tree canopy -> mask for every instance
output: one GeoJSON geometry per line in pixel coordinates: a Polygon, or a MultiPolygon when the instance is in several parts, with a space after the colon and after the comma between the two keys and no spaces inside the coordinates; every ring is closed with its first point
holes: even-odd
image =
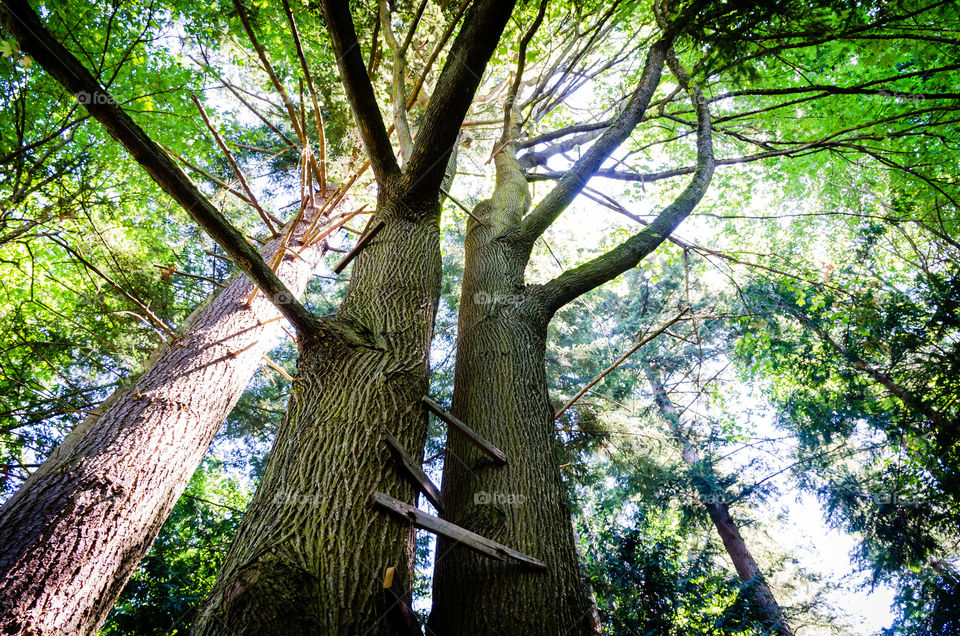
{"type": "MultiPolygon", "coordinates": [[[[0,17],[0,500],[7,501],[101,415],[131,393],[158,357],[177,346],[229,282],[248,276],[278,331],[261,345],[268,350],[198,466],[184,467],[183,492],[102,626],[103,634],[179,634],[209,617],[208,597],[236,555],[227,549],[267,504],[304,496],[277,487],[267,453],[305,410],[338,408],[297,396],[313,350],[336,337],[366,353],[422,347],[429,394],[456,413],[485,413],[462,388],[494,363],[483,339],[536,313],[546,383],[550,449],[573,523],[579,567],[604,634],[852,633],[860,619],[844,611],[844,600],[876,588],[894,596],[884,634],[960,634],[958,587],[960,507],[960,146],[960,6],[936,1],[609,2],[542,0],[503,4],[478,0],[115,2],[4,0],[0,17]],[[809,565],[785,536],[787,499],[854,543],[849,564],[809,565]],[[301,297],[279,268],[295,242],[319,247],[301,297]],[[395,254],[389,266],[365,266],[349,250],[377,238],[395,254]],[[423,223],[440,259],[406,257],[423,223]],[[724,527],[749,547],[756,574],[745,577],[724,527]],[[394,325],[393,301],[417,297],[404,329],[394,325]],[[419,274],[437,309],[429,317],[411,282],[419,274]],[[301,237],[292,228],[307,214],[317,215],[301,237]],[[777,617],[762,601],[776,595],[777,617]]],[[[435,540],[417,532],[411,605],[425,624],[444,580],[435,540]]],[[[411,454],[437,483],[456,457],[444,426],[433,420],[411,454]]],[[[398,370],[384,361],[382,386],[420,373],[414,362],[398,370]]],[[[452,518],[474,529],[506,526],[459,511],[452,518]]],[[[363,450],[342,448],[343,467],[359,462],[363,450]]],[[[411,408],[370,396],[371,409],[390,403],[402,417],[411,408]]],[[[523,358],[522,340],[496,345],[523,358]]],[[[490,409],[506,414],[513,396],[490,409]]]]}

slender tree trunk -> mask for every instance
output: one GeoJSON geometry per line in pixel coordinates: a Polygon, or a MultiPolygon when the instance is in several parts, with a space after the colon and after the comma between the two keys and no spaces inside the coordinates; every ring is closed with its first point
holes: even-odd
{"type": "Polygon", "coordinates": [[[594,633],[594,611],[580,574],[578,557],[556,450],[553,410],[549,401],[544,362],[548,316],[525,292],[523,281],[524,258],[518,255],[511,243],[500,238],[504,230],[516,226],[529,203],[528,189],[510,147],[497,156],[498,184],[493,198],[478,205],[475,212],[484,225],[469,221],[459,321],[453,413],[507,454],[507,466],[498,466],[453,431],[449,434],[445,451],[443,494],[447,520],[546,562],[545,573],[483,557],[442,538],[438,540],[430,630],[438,634],[500,635],[504,634],[549,635],[594,633]]]}
{"type": "MultiPolygon", "coordinates": [[[[254,286],[241,274],[189,320],[182,334],[157,352],[141,377],[125,391],[118,391],[93,415],[76,428],[0,510],[0,634],[94,634],[153,541],[221,425],[258,366],[274,332],[279,329],[277,308],[260,294],[249,307],[246,302],[254,286]]],[[[320,244],[303,250],[298,258],[287,254],[277,273],[293,292],[301,293],[326,246],[320,244]]],[[[295,234],[290,246],[299,249],[301,235],[309,223],[306,219],[295,234]]],[[[268,259],[280,245],[276,238],[263,249],[268,259]]]]}
{"type": "Polygon", "coordinates": [[[211,596],[194,632],[202,635],[264,634],[277,635],[396,634],[381,587],[386,568],[393,567],[409,589],[414,545],[411,527],[372,507],[371,495],[375,489],[407,502],[415,501],[415,491],[390,460],[389,448],[381,441],[381,431],[389,430],[416,459],[422,459],[427,420],[421,401],[428,389],[428,355],[440,287],[441,265],[439,247],[438,202],[403,203],[382,194],[376,217],[386,224],[356,259],[350,288],[337,317],[321,324],[315,334],[303,334],[296,378],[286,415],[270,455],[263,479],[246,513],[211,596]]]}
{"type": "MultiPolygon", "coordinates": [[[[728,505],[724,501],[719,501],[703,479],[695,476],[694,483],[726,550],[734,565],[740,579],[747,585],[769,628],[781,636],[793,636],[793,632],[763,575],[739,531],[738,526],[729,513],[728,505]]],[[[671,434],[681,446],[682,458],[691,471],[700,471],[702,467],[699,455],[682,431],[678,411],[670,399],[658,373],[650,367],[645,367],[645,372],[654,392],[654,398],[659,410],[668,423],[671,434]]]]}

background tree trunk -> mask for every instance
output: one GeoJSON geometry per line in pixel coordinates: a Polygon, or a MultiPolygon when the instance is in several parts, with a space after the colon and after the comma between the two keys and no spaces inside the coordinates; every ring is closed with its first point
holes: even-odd
{"type": "Polygon", "coordinates": [[[742,582],[749,588],[749,594],[760,610],[772,632],[782,636],[794,636],[793,632],[753,556],[747,546],[736,523],[729,513],[729,507],[726,502],[718,500],[717,494],[712,490],[706,476],[696,474],[704,469],[699,454],[685,434],[680,424],[680,414],[670,398],[660,376],[653,368],[645,366],[645,373],[654,392],[654,400],[661,414],[667,422],[672,435],[680,446],[682,458],[693,474],[693,482],[704,505],[742,582]]]}
{"type": "Polygon", "coordinates": [[[523,291],[523,263],[510,242],[498,238],[505,229],[516,226],[529,201],[526,184],[516,167],[511,148],[497,156],[499,180],[493,199],[479,204],[474,212],[484,223],[468,222],[452,413],[507,454],[507,466],[496,465],[455,432],[449,433],[444,457],[443,496],[447,520],[541,560],[548,564],[545,572],[482,557],[448,540],[438,538],[433,587],[433,607],[428,628],[439,634],[499,635],[504,634],[594,634],[594,612],[582,579],[556,451],[553,410],[549,402],[544,363],[548,316],[523,291]]]}
{"type": "Polygon", "coordinates": [[[410,214],[409,209],[424,209],[381,199],[377,215],[386,225],[357,258],[350,288],[338,316],[301,340],[297,374],[284,422],[274,443],[261,483],[248,509],[195,632],[204,635],[248,633],[277,635],[334,634],[392,634],[397,632],[387,612],[390,605],[380,592],[385,569],[392,566],[409,590],[414,546],[412,528],[371,506],[371,495],[376,489],[408,502],[415,502],[415,492],[390,459],[390,452],[380,438],[382,429],[392,433],[417,461],[422,459],[427,421],[421,402],[428,389],[428,355],[440,288],[441,269],[438,222],[439,206],[434,200],[426,214],[410,214]]]}
{"type": "MultiPolygon", "coordinates": [[[[155,538],[223,422],[249,382],[279,325],[277,308],[260,293],[250,306],[246,304],[254,285],[240,274],[207,305],[196,312],[180,336],[158,351],[141,377],[125,391],[118,391],[101,407],[102,415],[90,417],[76,428],[44,463],[0,509],[0,633],[35,634],[94,634],[155,538]]],[[[287,254],[277,273],[294,293],[301,294],[326,245],[318,244],[303,250],[299,258],[287,254]]],[[[307,214],[290,244],[296,250],[312,216],[307,214]]],[[[263,252],[267,259],[278,249],[280,239],[270,240],[263,252]]]]}

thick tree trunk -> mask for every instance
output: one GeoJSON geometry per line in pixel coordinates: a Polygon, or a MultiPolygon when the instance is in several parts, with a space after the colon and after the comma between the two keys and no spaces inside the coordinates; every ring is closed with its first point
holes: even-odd
{"type": "MultiPolygon", "coordinates": [[[[246,302],[254,287],[245,276],[237,276],[206,306],[196,312],[182,334],[155,354],[147,370],[130,388],[111,397],[99,416],[92,416],[76,428],[0,510],[0,634],[93,634],[153,541],[221,425],[256,370],[279,323],[277,308],[260,294],[249,307],[246,302]]],[[[319,244],[284,258],[277,275],[296,293],[301,293],[326,246],[319,244]]],[[[299,250],[301,236],[310,219],[300,224],[290,246],[299,250]]],[[[268,259],[279,246],[279,238],[269,242],[263,252],[268,259]]]]}
{"type": "Polygon", "coordinates": [[[418,460],[422,459],[427,420],[421,402],[428,389],[428,355],[440,287],[441,269],[437,203],[399,203],[382,196],[376,217],[386,224],[356,259],[349,292],[336,318],[321,324],[316,334],[303,334],[297,373],[287,413],[274,444],[261,482],[194,633],[207,635],[262,634],[279,635],[396,634],[381,587],[386,568],[392,567],[409,590],[414,546],[412,528],[371,506],[374,489],[412,503],[416,493],[390,459],[389,449],[381,440],[381,431],[388,430],[418,460]]]}
{"type": "Polygon", "coordinates": [[[582,579],[556,451],[553,411],[549,401],[544,362],[548,316],[523,290],[523,261],[510,242],[500,238],[504,230],[515,227],[530,201],[526,186],[510,147],[497,156],[498,183],[494,198],[477,206],[475,213],[484,224],[469,221],[459,322],[453,413],[507,454],[507,466],[498,466],[452,430],[446,441],[443,492],[447,520],[546,562],[547,571],[537,571],[480,556],[447,539],[438,539],[430,629],[437,634],[499,635],[503,634],[546,635],[594,633],[594,612],[582,579]]]}
{"type": "MultiPolygon", "coordinates": [[[[742,582],[749,587],[751,596],[763,615],[769,629],[780,636],[793,636],[793,632],[754,558],[747,547],[736,523],[730,515],[728,506],[725,502],[716,500],[716,496],[702,478],[695,478],[701,499],[742,582]]],[[[658,373],[646,366],[645,373],[654,391],[654,398],[658,408],[670,427],[670,432],[681,447],[681,455],[686,465],[692,470],[699,470],[701,461],[695,447],[689,442],[680,425],[679,413],[670,398],[658,373]]]]}

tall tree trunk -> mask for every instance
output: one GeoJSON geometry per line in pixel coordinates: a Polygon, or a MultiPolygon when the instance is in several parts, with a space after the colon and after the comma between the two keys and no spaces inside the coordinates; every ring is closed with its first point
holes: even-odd
{"type": "MultiPolygon", "coordinates": [[[[781,636],[793,636],[793,632],[763,575],[739,531],[738,526],[729,513],[729,507],[724,501],[718,501],[706,480],[694,474],[694,482],[705,507],[741,580],[749,588],[751,596],[763,615],[769,629],[781,636]]],[[[678,411],[672,402],[658,373],[647,365],[644,370],[654,392],[654,398],[658,408],[670,428],[671,434],[681,447],[681,455],[686,465],[695,473],[703,469],[699,455],[682,430],[678,411]]]]}
{"type": "Polygon", "coordinates": [[[437,201],[412,203],[382,194],[375,219],[384,221],[384,227],[358,256],[348,292],[337,316],[302,336],[296,377],[286,415],[272,449],[262,480],[194,632],[205,635],[234,634],[308,635],[397,633],[388,613],[390,605],[379,591],[387,567],[395,567],[399,580],[410,584],[414,544],[412,528],[373,508],[370,502],[374,489],[412,503],[416,493],[389,459],[389,449],[379,438],[386,429],[417,459],[422,459],[427,420],[420,401],[428,389],[428,355],[440,288],[441,268],[437,201]]]}
{"type": "MultiPolygon", "coordinates": [[[[277,308],[260,294],[249,307],[246,302],[254,287],[246,277],[238,274],[209,304],[196,311],[181,335],[158,351],[141,377],[126,390],[117,392],[93,415],[76,428],[0,510],[0,634],[94,634],[153,541],[221,425],[256,370],[279,323],[277,308]]],[[[298,258],[286,255],[277,274],[297,294],[301,293],[325,249],[324,244],[303,249],[298,258]]],[[[299,250],[301,237],[311,218],[298,225],[290,246],[299,250]]],[[[280,239],[273,239],[263,248],[267,259],[278,249],[280,239]]]]}
{"type": "Polygon", "coordinates": [[[547,635],[595,633],[594,612],[580,574],[578,557],[556,450],[553,410],[549,402],[544,360],[548,315],[525,291],[523,280],[524,259],[501,234],[517,224],[530,202],[526,184],[511,147],[497,155],[498,183],[493,198],[478,205],[474,212],[484,224],[468,221],[452,413],[507,454],[507,466],[498,466],[453,431],[449,434],[445,451],[443,494],[447,520],[546,562],[545,573],[483,557],[441,537],[437,544],[430,629],[437,634],[498,635],[502,634],[547,635]]]}

